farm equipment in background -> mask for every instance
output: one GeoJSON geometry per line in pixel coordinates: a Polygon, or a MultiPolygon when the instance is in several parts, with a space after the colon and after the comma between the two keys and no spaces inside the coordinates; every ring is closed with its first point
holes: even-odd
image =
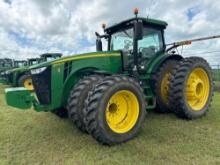
{"type": "Polygon", "coordinates": [[[30,58],[28,59],[27,60],[27,65],[25,66],[30,66],[34,65],[39,64],[40,60],[40,58],[30,58]]]}
{"type": "Polygon", "coordinates": [[[53,61],[54,60],[62,57],[62,54],[60,53],[47,53],[40,55],[40,60],[41,64],[43,62],[53,61]]]}
{"type": "Polygon", "coordinates": [[[13,60],[8,58],[2,58],[4,59],[0,59],[0,72],[1,76],[4,71],[9,69],[13,67],[13,60]]]}
{"type": "Polygon", "coordinates": [[[6,84],[11,85],[15,87],[18,86],[18,77],[19,79],[21,75],[22,77],[22,72],[24,72],[28,66],[29,65],[33,63],[35,63],[36,59],[32,59],[28,60],[14,60],[13,63],[13,67],[15,68],[8,70],[7,71],[5,76],[6,82],[6,84]]]}
{"type": "Polygon", "coordinates": [[[7,71],[8,70],[12,68],[13,68],[13,60],[8,58],[3,58],[5,59],[0,59],[0,83],[5,83],[5,75],[7,71]]]}
{"type": "Polygon", "coordinates": [[[146,110],[154,110],[160,112],[174,112],[177,116],[187,119],[193,119],[201,117],[208,111],[213,95],[213,84],[210,65],[203,58],[197,57],[184,58],[174,52],[167,53],[178,46],[184,44],[179,42],[172,44],[171,48],[167,48],[164,37],[164,31],[168,25],[166,22],[158,20],[138,17],[138,10],[135,8],[135,18],[128,19],[110,27],[103,26],[105,34],[101,35],[96,32],[97,39],[96,44],[97,52],[83,54],[61,58],[50,62],[44,63],[30,67],[35,93],[37,98],[24,88],[10,88],[5,90],[6,98],[8,105],[22,109],[28,109],[33,106],[36,111],[55,112],[60,115],[67,111],[70,119],[81,131],[90,133],[97,141],[103,144],[111,145],[124,142],[130,140],[138,133],[146,115],[146,110]],[[103,51],[101,43],[104,38],[108,42],[107,51],[103,51]]]}
{"type": "Polygon", "coordinates": [[[12,60],[12,67],[11,67],[4,71],[2,76],[4,80],[4,83],[8,84],[12,83],[13,79],[12,75],[9,74],[14,70],[15,70],[20,67],[23,67],[27,65],[27,61],[23,60],[12,60]]]}
{"type": "Polygon", "coordinates": [[[4,71],[13,67],[13,63],[12,65],[13,61],[14,60],[7,58],[2,58],[4,59],[0,59],[0,73],[4,72],[4,71]]]}
{"type": "Polygon", "coordinates": [[[29,90],[31,91],[34,89],[33,86],[32,80],[31,78],[30,71],[29,67],[32,66],[49,61],[54,60],[61,57],[62,55],[63,54],[55,53],[46,53],[48,54],[44,54],[40,55],[40,58],[31,58],[26,61],[15,61],[15,65],[17,62],[18,64],[14,66],[16,66],[16,68],[8,71],[7,76],[7,82],[11,85],[15,87],[24,87],[29,90]],[[21,65],[18,65],[19,63],[21,65]]]}

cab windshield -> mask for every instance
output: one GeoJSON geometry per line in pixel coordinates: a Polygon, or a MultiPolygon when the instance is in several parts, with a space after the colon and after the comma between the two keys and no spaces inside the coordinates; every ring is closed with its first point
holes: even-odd
{"type": "Polygon", "coordinates": [[[25,66],[25,63],[21,62],[17,62],[16,67],[21,67],[25,66]]]}
{"type": "MultiPolygon", "coordinates": [[[[163,50],[163,45],[162,34],[161,30],[159,30],[152,28],[148,27],[144,27],[143,30],[143,39],[138,41],[138,52],[142,54],[142,56],[150,56],[155,54],[163,50]]],[[[133,49],[133,28],[129,28],[131,29],[128,29],[114,33],[111,37],[110,48],[111,50],[115,50],[132,51],[133,49]]]]}
{"type": "Polygon", "coordinates": [[[38,63],[38,61],[32,61],[32,65],[34,65],[38,63]]]}
{"type": "Polygon", "coordinates": [[[46,61],[51,61],[57,59],[58,57],[53,56],[51,57],[46,57],[46,61]]]}
{"type": "Polygon", "coordinates": [[[4,67],[11,67],[13,65],[10,63],[6,63],[5,62],[4,67]]]}

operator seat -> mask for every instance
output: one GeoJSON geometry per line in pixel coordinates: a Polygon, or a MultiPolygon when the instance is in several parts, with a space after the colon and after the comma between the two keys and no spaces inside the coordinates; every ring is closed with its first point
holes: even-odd
{"type": "Polygon", "coordinates": [[[141,51],[140,55],[141,53],[141,58],[142,58],[146,59],[145,58],[149,59],[155,55],[156,51],[155,46],[149,46],[151,47],[144,48],[143,47],[141,51]]]}
{"type": "Polygon", "coordinates": [[[155,56],[156,52],[156,50],[154,46],[149,46],[151,47],[143,48],[142,48],[139,54],[138,62],[139,64],[139,71],[143,72],[144,74],[147,70],[146,69],[149,63],[150,59],[154,56],[155,56]]]}

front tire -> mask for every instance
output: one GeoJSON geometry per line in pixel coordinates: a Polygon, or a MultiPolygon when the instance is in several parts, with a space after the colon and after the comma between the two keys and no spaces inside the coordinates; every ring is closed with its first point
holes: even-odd
{"type": "Polygon", "coordinates": [[[18,86],[20,87],[24,87],[29,90],[31,91],[34,90],[34,87],[32,82],[31,75],[27,74],[23,74],[25,75],[20,76],[18,80],[18,86]]]}
{"type": "Polygon", "coordinates": [[[124,142],[129,140],[136,136],[145,118],[146,112],[146,105],[143,92],[139,84],[132,78],[127,77],[123,76],[110,76],[105,78],[102,82],[97,85],[89,96],[89,100],[86,118],[87,120],[86,124],[87,124],[88,131],[99,143],[104,144],[111,145],[124,142]]]}
{"type": "Polygon", "coordinates": [[[98,75],[91,75],[93,76],[86,77],[78,82],[73,88],[70,94],[67,107],[68,115],[71,120],[76,126],[77,128],[83,132],[87,132],[87,130],[85,124],[85,114],[87,103],[87,98],[89,93],[97,83],[98,82],[102,79],[102,77],[98,75]]]}

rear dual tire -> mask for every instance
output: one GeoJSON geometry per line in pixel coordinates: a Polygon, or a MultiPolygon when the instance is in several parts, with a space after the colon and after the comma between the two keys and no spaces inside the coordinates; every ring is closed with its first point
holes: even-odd
{"type": "Polygon", "coordinates": [[[193,119],[198,118],[205,115],[209,108],[211,104],[213,95],[213,83],[211,69],[207,61],[202,58],[198,57],[189,57],[191,58],[186,58],[180,63],[176,67],[171,79],[169,86],[170,89],[169,94],[169,98],[172,111],[178,116],[182,118],[189,119],[193,119]]]}

